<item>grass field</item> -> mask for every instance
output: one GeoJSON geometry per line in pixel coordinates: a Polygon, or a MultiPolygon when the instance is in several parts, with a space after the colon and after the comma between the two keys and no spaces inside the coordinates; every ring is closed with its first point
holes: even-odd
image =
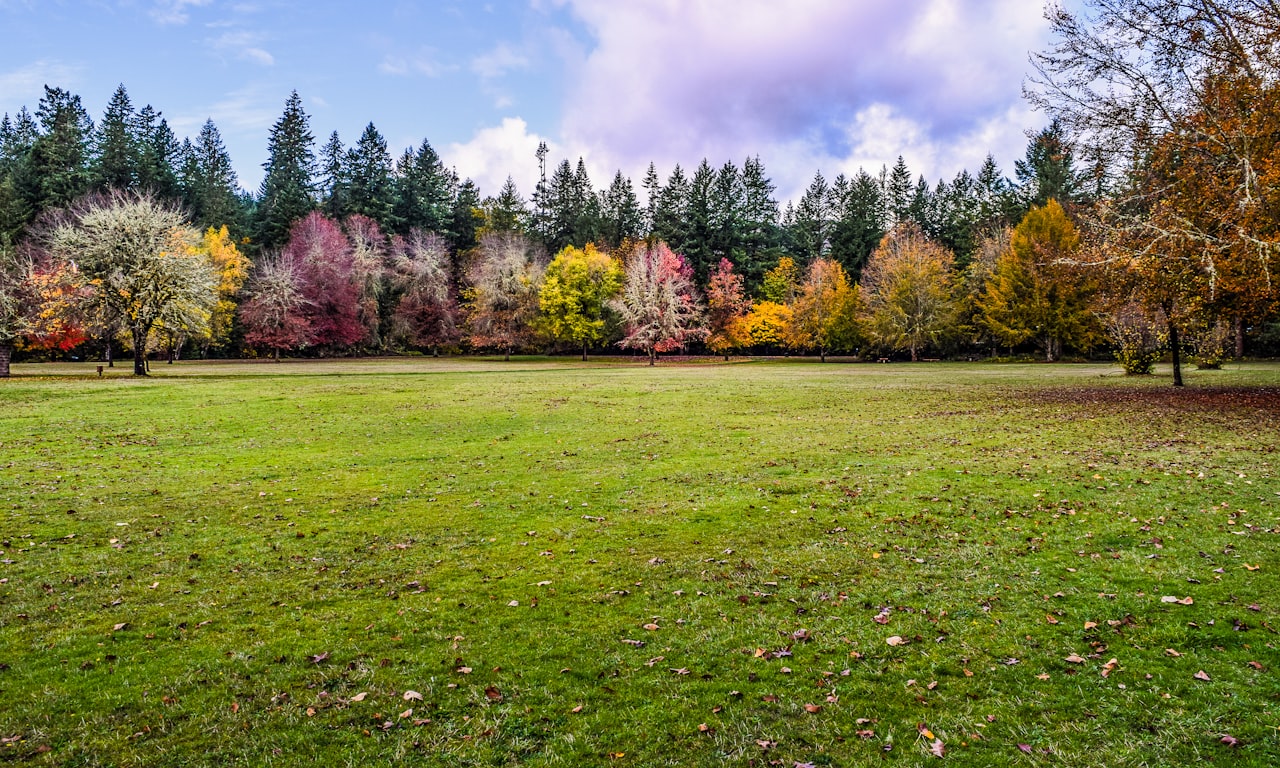
{"type": "Polygon", "coordinates": [[[86,366],[16,365],[0,399],[0,763],[69,766],[315,765],[751,766],[794,765],[1139,766],[1280,764],[1280,480],[1276,480],[1280,366],[1259,364],[1188,374],[1188,389],[1118,376],[1115,367],[1075,365],[706,363],[690,365],[467,359],[156,365],[147,381],[86,366]]]}

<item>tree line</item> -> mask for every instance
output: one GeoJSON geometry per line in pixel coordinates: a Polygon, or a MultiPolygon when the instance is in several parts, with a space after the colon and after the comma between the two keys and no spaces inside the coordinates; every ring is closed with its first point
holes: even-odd
{"type": "Polygon", "coordinates": [[[548,167],[545,145],[536,154],[544,173],[527,201],[510,179],[491,197],[446,167],[427,140],[395,158],[372,123],[349,148],[335,131],[319,149],[296,91],[269,134],[264,180],[255,195],[241,191],[214,122],[181,143],[151,106],[135,110],[121,85],[95,125],[72,93],[49,87],[36,110],[0,119],[0,351],[76,350],[84,354],[130,348],[141,372],[149,349],[199,355],[362,354],[418,349],[522,350],[632,348],[653,356],[663,351],[855,353],[866,357],[972,355],[1036,350],[1048,360],[1110,347],[1130,372],[1148,371],[1161,354],[1191,352],[1205,367],[1270,341],[1278,294],[1269,276],[1275,233],[1273,55],[1276,16],[1251,0],[1109,0],[1091,3],[1095,21],[1054,10],[1056,47],[1039,55],[1029,94],[1055,118],[1031,139],[1010,181],[989,156],[980,169],[930,184],[899,159],[891,169],[813,179],[798,200],[781,205],[761,160],[673,169],[664,181],[651,164],[638,189],[620,172],[598,190],[581,159],[548,167]],[[1157,7],[1170,49],[1137,63],[1151,71],[1132,75],[1123,48],[1158,45],[1155,35],[1133,37],[1157,7]],[[138,216],[154,219],[153,258],[128,262],[111,240],[138,229],[138,216]],[[1163,90],[1102,87],[1126,76],[1167,83],[1163,90]]]}

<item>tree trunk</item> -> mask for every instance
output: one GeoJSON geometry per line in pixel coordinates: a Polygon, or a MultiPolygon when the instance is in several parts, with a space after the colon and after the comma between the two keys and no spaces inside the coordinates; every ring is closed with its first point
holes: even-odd
{"type": "MultiPolygon", "coordinates": [[[[1176,388],[1184,386],[1181,367],[1180,340],[1178,330],[1174,321],[1171,318],[1168,323],[1169,338],[1169,342],[1172,353],[1173,377],[1173,384],[1176,388]]],[[[1172,314],[1167,312],[1167,316],[1172,314]]]]}
{"type": "Polygon", "coordinates": [[[146,345],[147,331],[139,331],[135,329],[132,333],[134,358],[134,376],[148,376],[146,356],[146,345]]]}
{"type": "Polygon", "coordinates": [[[730,358],[729,354],[726,352],[724,355],[724,362],[729,362],[730,358]]]}
{"type": "Polygon", "coordinates": [[[820,361],[821,363],[825,363],[825,348],[820,348],[820,361]]]}
{"type": "Polygon", "coordinates": [[[504,356],[504,361],[510,361],[510,348],[506,348],[504,356]]]}
{"type": "Polygon", "coordinates": [[[648,350],[649,356],[649,366],[654,366],[656,357],[656,351],[652,348],[648,350]]]}
{"type": "Polygon", "coordinates": [[[582,351],[582,361],[586,362],[588,360],[587,353],[588,349],[587,344],[584,340],[582,351]]]}
{"type": "Polygon", "coordinates": [[[273,361],[278,363],[280,360],[280,348],[273,348],[273,353],[272,357],[273,361]]]}
{"type": "Polygon", "coordinates": [[[104,360],[109,368],[114,367],[114,362],[113,357],[111,340],[108,338],[105,343],[104,348],[104,360]]]}
{"type": "Polygon", "coordinates": [[[0,378],[6,378],[10,377],[10,365],[12,353],[14,348],[12,344],[8,343],[4,343],[0,345],[0,378]]]}
{"type": "Polygon", "coordinates": [[[911,361],[914,362],[918,362],[918,352],[916,347],[912,346],[910,349],[911,361]]]}
{"type": "Polygon", "coordinates": [[[434,345],[433,350],[433,358],[438,358],[439,356],[439,347],[434,345]]]}
{"type": "Polygon", "coordinates": [[[1244,326],[1242,317],[1238,316],[1233,320],[1234,328],[1234,339],[1235,349],[1234,356],[1236,360],[1242,360],[1244,356],[1244,326]]]}

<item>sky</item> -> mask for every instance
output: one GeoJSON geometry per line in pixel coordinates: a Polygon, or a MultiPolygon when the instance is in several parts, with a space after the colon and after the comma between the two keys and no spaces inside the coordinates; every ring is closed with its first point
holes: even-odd
{"type": "Polygon", "coordinates": [[[819,170],[828,179],[864,168],[873,173],[903,156],[911,171],[933,181],[978,168],[990,152],[1007,175],[1025,151],[1028,133],[1048,123],[1021,98],[1030,51],[1043,49],[1050,39],[1040,0],[441,0],[366,0],[360,4],[329,0],[0,0],[0,113],[35,108],[47,83],[78,93],[96,121],[119,83],[125,85],[136,108],[149,103],[163,114],[179,137],[194,136],[208,118],[219,127],[243,188],[257,191],[267,153],[267,134],[292,90],[299,91],[319,149],[334,130],[349,147],[371,121],[386,138],[394,156],[427,139],[451,168],[494,195],[509,174],[527,199],[538,179],[537,145],[549,144],[549,166],[583,157],[597,189],[620,170],[638,186],[650,161],[664,180],[676,163],[691,171],[704,157],[716,166],[758,155],[783,200],[796,199],[819,170]]]}

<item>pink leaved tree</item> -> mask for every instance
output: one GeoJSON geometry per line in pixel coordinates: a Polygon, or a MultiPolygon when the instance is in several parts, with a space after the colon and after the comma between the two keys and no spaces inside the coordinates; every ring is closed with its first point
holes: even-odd
{"type": "Polygon", "coordinates": [[[415,346],[432,348],[434,356],[438,356],[440,346],[455,343],[459,337],[457,322],[458,306],[451,286],[448,244],[440,235],[414,228],[403,238],[397,237],[392,240],[392,255],[396,285],[401,294],[392,320],[397,334],[415,346]]]}
{"type": "Polygon", "coordinates": [[[705,314],[692,280],[692,270],[684,258],[660,242],[640,242],[627,259],[623,295],[612,304],[622,318],[625,336],[619,344],[622,348],[640,349],[647,353],[650,365],[654,364],[657,353],[680,349],[690,342],[705,338],[708,332],[704,324],[705,314]]]}
{"type": "Polygon", "coordinates": [[[349,241],[335,222],[317,212],[313,212],[293,225],[289,241],[282,254],[299,271],[301,292],[305,302],[303,312],[310,326],[310,343],[330,351],[359,344],[369,337],[368,327],[362,322],[360,309],[361,293],[353,250],[349,241]]]}
{"type": "Polygon", "coordinates": [[[247,286],[247,297],[239,308],[239,315],[245,330],[245,340],[250,345],[271,350],[273,358],[278,360],[281,351],[306,347],[311,340],[311,324],[304,310],[308,303],[302,289],[300,271],[290,257],[283,253],[278,253],[259,262],[247,286]]]}

